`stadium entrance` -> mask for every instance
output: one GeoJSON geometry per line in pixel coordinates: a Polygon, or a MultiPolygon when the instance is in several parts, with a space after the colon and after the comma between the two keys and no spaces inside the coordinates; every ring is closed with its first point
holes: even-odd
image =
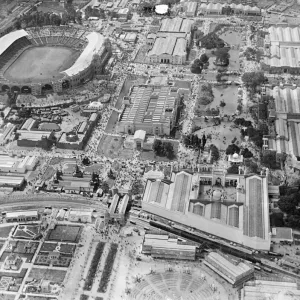
{"type": "Polygon", "coordinates": [[[32,90],[31,89],[29,86],[23,86],[21,89],[21,93],[28,94],[30,94],[32,90]]]}
{"type": "Polygon", "coordinates": [[[53,88],[51,84],[45,84],[42,88],[42,94],[52,93],[53,92],[53,88]]]}

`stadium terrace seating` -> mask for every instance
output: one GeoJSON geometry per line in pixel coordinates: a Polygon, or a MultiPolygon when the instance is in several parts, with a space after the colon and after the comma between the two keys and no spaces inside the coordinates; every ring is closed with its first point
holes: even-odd
{"type": "Polygon", "coordinates": [[[18,56],[20,52],[24,50],[26,47],[31,45],[31,44],[30,40],[25,37],[22,37],[10,45],[0,56],[0,69],[1,69],[13,58],[18,56]]]}

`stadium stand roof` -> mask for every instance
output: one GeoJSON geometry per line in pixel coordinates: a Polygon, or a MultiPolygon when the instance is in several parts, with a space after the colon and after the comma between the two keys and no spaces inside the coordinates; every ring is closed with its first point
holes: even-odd
{"type": "Polygon", "coordinates": [[[97,54],[103,45],[104,41],[104,36],[96,32],[92,32],[86,37],[88,40],[88,44],[87,46],[79,57],[76,61],[73,66],[66,70],[61,73],[63,73],[69,76],[72,76],[86,69],[91,63],[93,59],[94,54],[97,54]]]}
{"type": "Polygon", "coordinates": [[[2,55],[8,47],[12,44],[17,40],[25,36],[28,36],[28,34],[25,30],[21,29],[23,30],[18,30],[10,33],[0,38],[0,55],[2,55]]]}

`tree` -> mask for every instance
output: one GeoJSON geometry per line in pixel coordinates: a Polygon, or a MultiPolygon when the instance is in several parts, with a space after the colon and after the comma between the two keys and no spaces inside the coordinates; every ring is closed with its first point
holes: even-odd
{"type": "Polygon", "coordinates": [[[209,60],[208,55],[207,57],[206,53],[203,53],[200,57],[200,62],[204,64],[206,64],[209,60]]]}
{"type": "Polygon", "coordinates": [[[232,174],[239,174],[239,166],[235,164],[234,164],[227,169],[227,173],[232,174]]]}
{"type": "Polygon", "coordinates": [[[300,200],[300,193],[294,193],[294,194],[282,196],[280,196],[280,198],[278,202],[278,206],[282,212],[289,214],[291,214],[295,213],[296,209],[296,205],[297,207],[300,200]]]}
{"type": "Polygon", "coordinates": [[[211,156],[212,162],[215,162],[219,160],[220,156],[218,148],[214,145],[213,144],[210,146],[211,156]]]}
{"type": "Polygon", "coordinates": [[[155,154],[155,155],[159,155],[161,154],[163,149],[162,146],[162,141],[157,139],[156,139],[153,145],[153,150],[155,154]]]}
{"type": "Polygon", "coordinates": [[[131,190],[132,195],[136,195],[144,193],[143,192],[143,188],[144,188],[143,184],[141,180],[135,180],[133,184],[131,190]]]}
{"type": "Polygon", "coordinates": [[[262,164],[267,167],[271,169],[277,169],[278,167],[278,165],[276,159],[276,151],[268,150],[264,150],[261,157],[261,164],[262,164]]]}
{"type": "Polygon", "coordinates": [[[202,62],[198,59],[195,59],[193,63],[192,64],[190,69],[193,74],[201,74],[203,67],[203,63],[200,63],[202,62]]]}
{"type": "Polygon", "coordinates": [[[104,191],[102,192],[106,194],[109,193],[110,189],[108,184],[105,180],[101,185],[101,189],[104,191]]]}
{"type": "Polygon", "coordinates": [[[238,153],[239,155],[240,149],[236,144],[231,144],[227,147],[226,151],[226,155],[233,155],[234,153],[238,153]]]}
{"type": "Polygon", "coordinates": [[[217,65],[224,66],[228,66],[229,62],[229,60],[230,56],[228,52],[230,50],[227,48],[220,48],[215,51],[216,60],[215,64],[217,65]]]}
{"type": "Polygon", "coordinates": [[[174,156],[174,151],[172,143],[168,142],[164,142],[163,145],[163,153],[167,158],[172,159],[174,156]]]}
{"type": "Polygon", "coordinates": [[[244,158],[249,158],[253,157],[253,153],[247,148],[246,148],[242,150],[241,155],[243,155],[244,158]]]}
{"type": "Polygon", "coordinates": [[[219,37],[215,32],[210,32],[212,33],[209,33],[200,39],[201,45],[204,48],[208,49],[221,48],[225,46],[225,45],[224,41],[220,38],[219,37]]]}
{"type": "Polygon", "coordinates": [[[242,80],[248,89],[249,88],[253,90],[253,91],[255,90],[257,86],[261,85],[265,81],[265,77],[263,72],[247,72],[242,75],[242,80]]]}

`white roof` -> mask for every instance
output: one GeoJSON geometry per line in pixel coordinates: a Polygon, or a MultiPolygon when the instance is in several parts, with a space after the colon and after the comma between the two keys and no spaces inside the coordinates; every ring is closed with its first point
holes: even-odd
{"type": "Polygon", "coordinates": [[[137,130],[134,135],[134,139],[139,139],[144,140],[146,135],[146,131],[142,130],[137,130]]]}
{"type": "Polygon", "coordinates": [[[37,217],[38,215],[37,211],[19,211],[15,212],[7,212],[6,214],[6,218],[12,218],[20,216],[24,216],[28,217],[33,216],[37,217]]]}
{"type": "Polygon", "coordinates": [[[92,216],[92,211],[83,211],[75,210],[71,210],[69,214],[70,218],[72,216],[92,216]]]}
{"type": "Polygon", "coordinates": [[[61,73],[63,73],[69,76],[72,76],[86,69],[91,63],[93,59],[93,55],[98,53],[102,46],[103,46],[104,40],[104,36],[96,32],[92,32],[86,37],[88,40],[88,44],[87,46],[79,57],[76,61],[73,66],[66,70],[61,73]]]}
{"type": "Polygon", "coordinates": [[[23,30],[18,30],[10,33],[6,35],[1,38],[0,39],[0,55],[14,42],[20,38],[26,36],[28,36],[28,34],[25,30],[21,29],[23,30]]]}

